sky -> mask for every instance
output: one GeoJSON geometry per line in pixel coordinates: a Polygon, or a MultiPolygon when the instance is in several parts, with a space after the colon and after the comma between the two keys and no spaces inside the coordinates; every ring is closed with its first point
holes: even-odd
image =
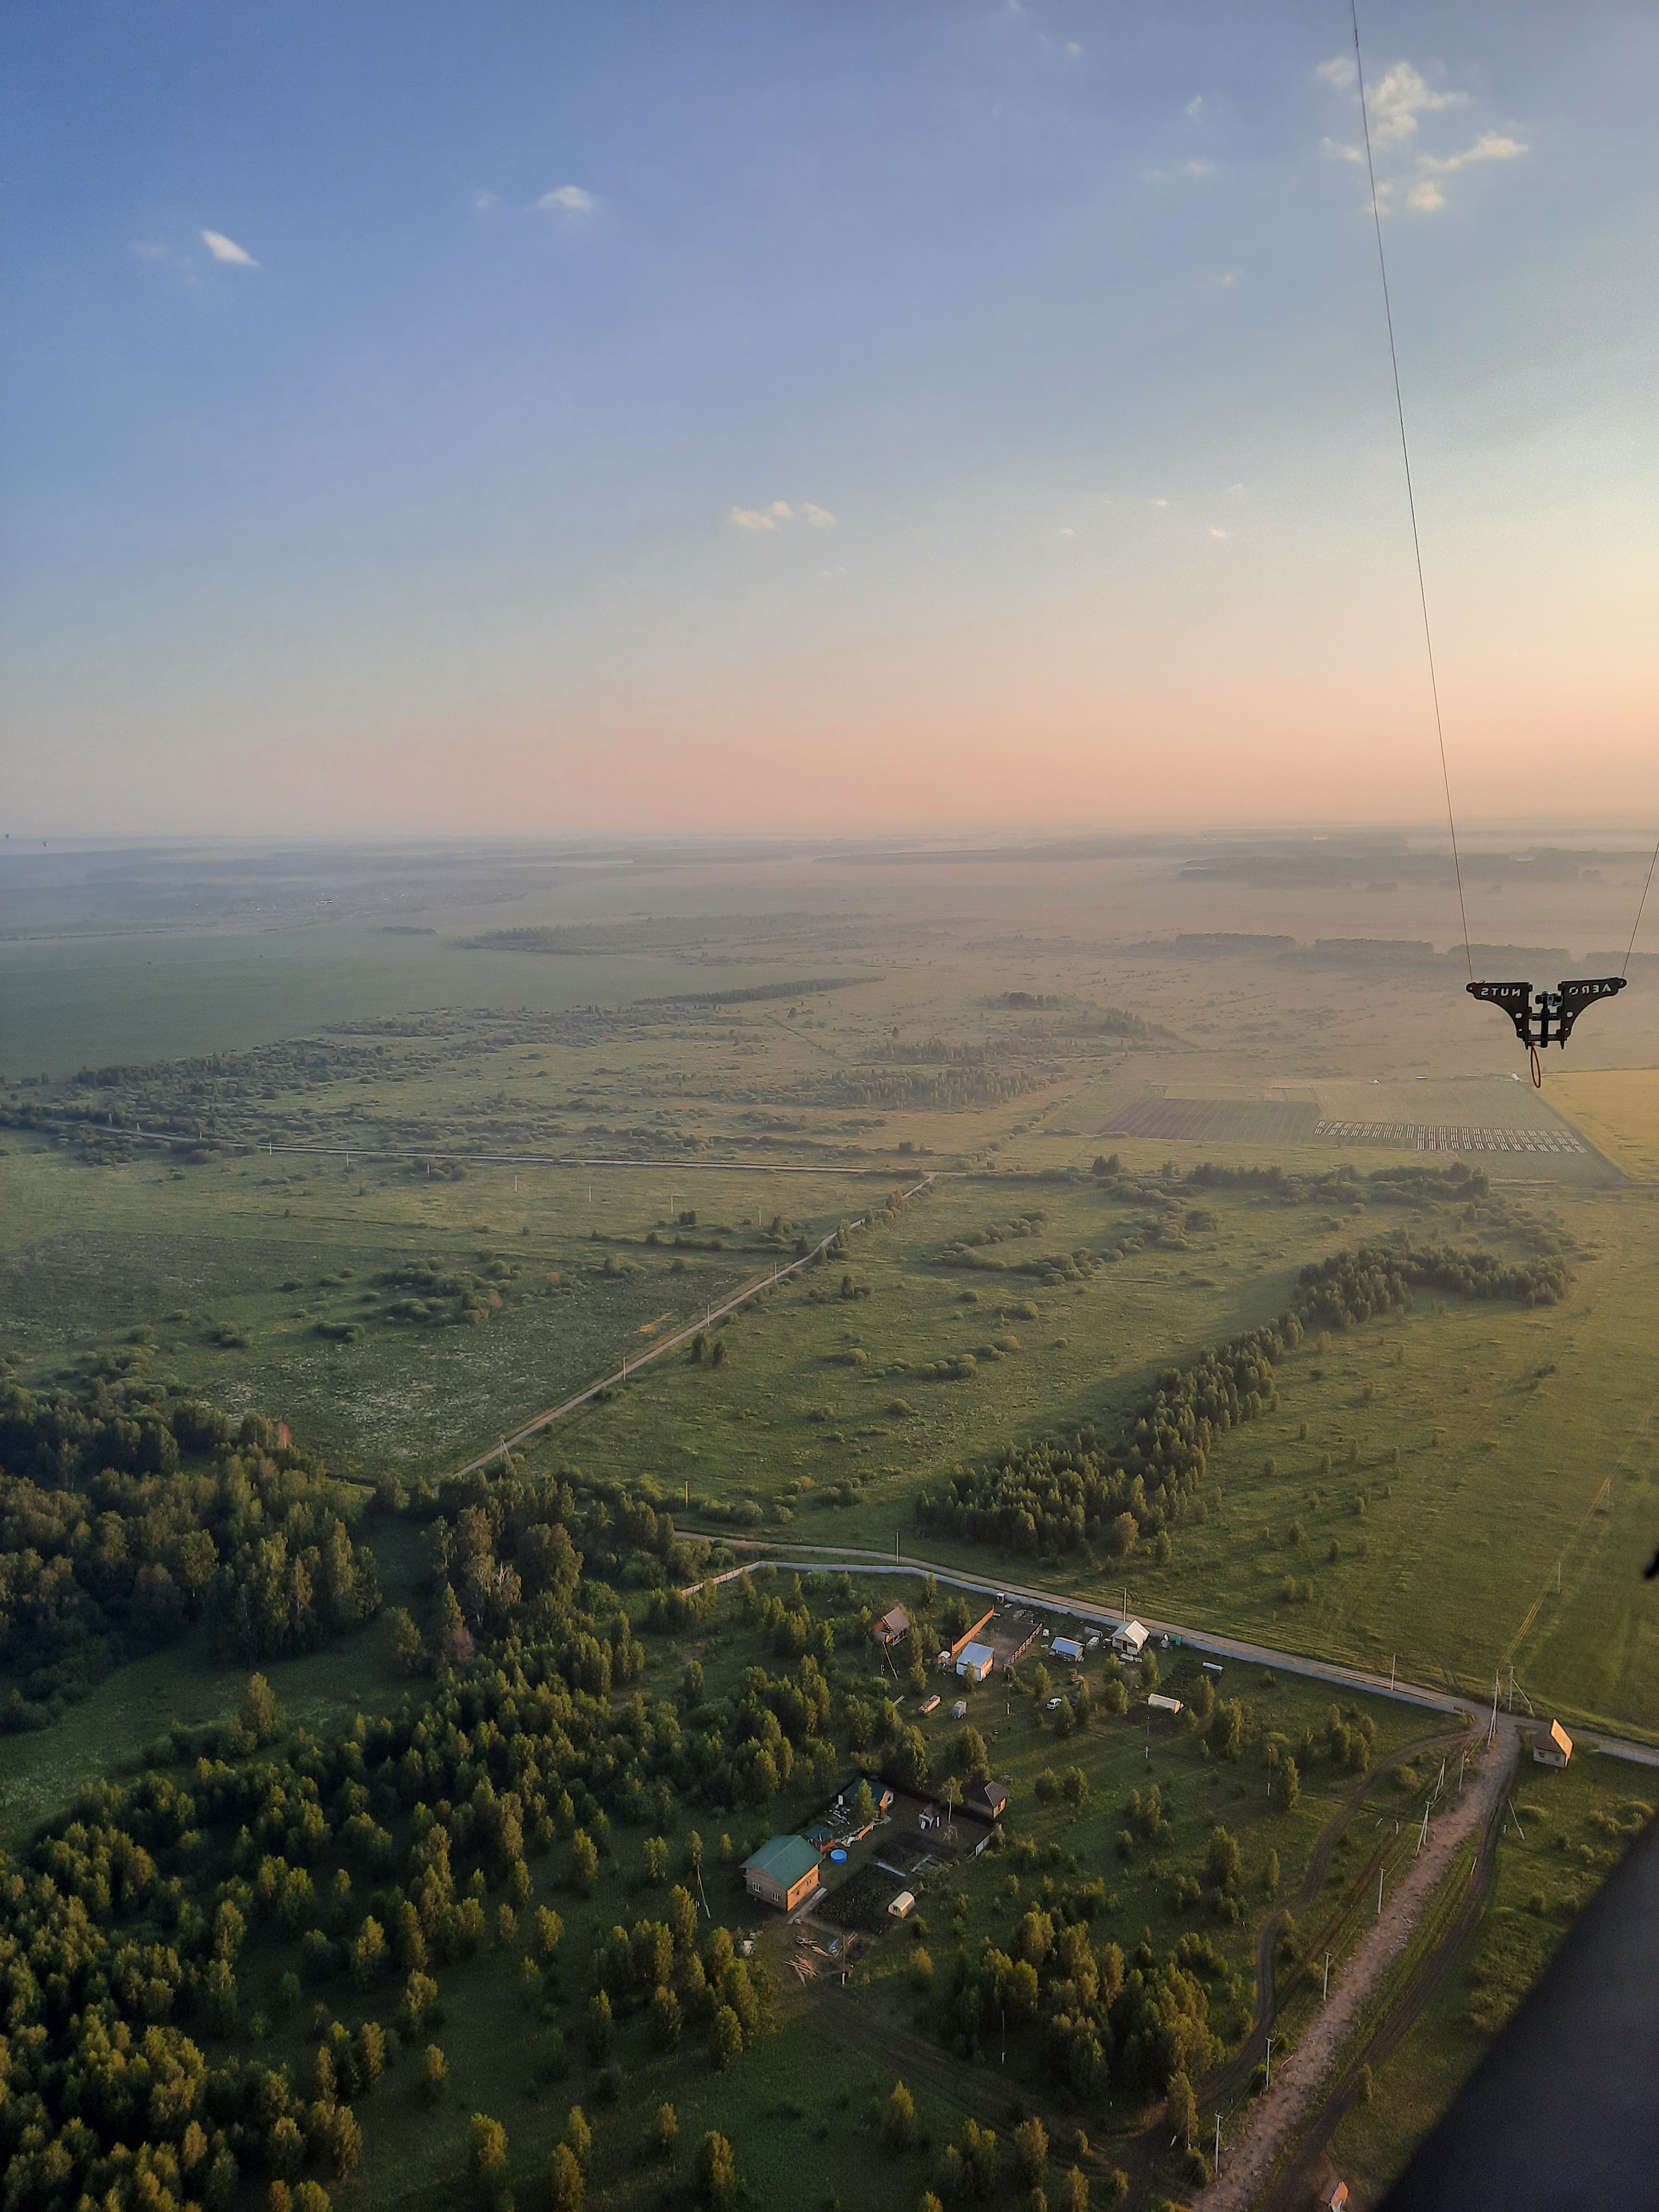
{"type": "MultiPolygon", "coordinates": [[[[0,19],[7,219],[0,314],[0,823],[16,836],[1048,829],[1444,819],[1346,5],[1085,0],[475,4],[14,0],[0,19]]],[[[1452,789],[1461,818],[1659,817],[1654,128],[1659,13],[1648,5],[1366,3],[1359,20],[1452,789]]]]}

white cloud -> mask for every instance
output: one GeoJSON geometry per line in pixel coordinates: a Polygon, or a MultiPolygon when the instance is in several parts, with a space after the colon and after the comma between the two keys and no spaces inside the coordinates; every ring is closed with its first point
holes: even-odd
{"type": "Polygon", "coordinates": [[[1344,143],[1326,137],[1322,141],[1322,152],[1328,158],[1338,159],[1364,166],[1364,149],[1361,145],[1344,143]]]}
{"type": "Polygon", "coordinates": [[[1241,496],[1244,495],[1246,488],[1243,483],[1237,483],[1228,487],[1230,495],[1241,496]]]}
{"type": "Polygon", "coordinates": [[[1475,163],[1493,161],[1506,161],[1518,158],[1528,150],[1525,143],[1506,135],[1486,132],[1465,151],[1446,157],[1437,157],[1424,154],[1418,156],[1418,167],[1428,174],[1449,174],[1475,163]]]}
{"type": "Polygon", "coordinates": [[[131,249],[135,257],[143,261],[152,263],[165,258],[167,252],[165,243],[159,241],[135,241],[131,249]]]}
{"type": "Polygon", "coordinates": [[[1058,537],[1062,539],[1074,539],[1076,535],[1075,530],[1069,526],[1061,526],[1057,532],[1058,537]]]}
{"type": "Polygon", "coordinates": [[[238,244],[225,234],[211,229],[203,229],[200,234],[210,254],[216,262],[249,268],[258,268],[260,264],[238,244]]]}
{"type": "Polygon", "coordinates": [[[836,526],[837,519],[832,512],[811,501],[803,503],[802,514],[808,526],[816,528],[828,528],[836,526]]]}
{"type": "Polygon", "coordinates": [[[1215,277],[1213,281],[1220,289],[1229,289],[1235,285],[1242,272],[1236,270],[1222,273],[1215,277]]]}
{"type": "Polygon", "coordinates": [[[1210,526],[1208,529],[1208,536],[1214,540],[1224,540],[1229,534],[1226,530],[1214,526],[1210,526]]]}
{"type": "Polygon", "coordinates": [[[1356,74],[1354,63],[1347,57],[1338,57],[1318,64],[1315,75],[1334,89],[1344,89],[1354,83],[1356,74]]]}
{"type": "Polygon", "coordinates": [[[1213,165],[1210,161],[1201,158],[1194,158],[1188,161],[1182,167],[1182,173],[1193,177],[1203,177],[1211,173],[1213,165]]]}
{"type": "Polygon", "coordinates": [[[1185,106],[1184,112],[1190,118],[1195,118],[1200,115],[1204,105],[1203,94],[1194,96],[1185,106]]]}
{"type": "Polygon", "coordinates": [[[499,204],[497,195],[491,191],[482,189],[473,192],[472,205],[476,212],[486,213],[495,209],[499,204]]]}
{"type": "Polygon", "coordinates": [[[1434,212],[1445,206],[1445,196],[1438,185],[1431,179],[1424,179],[1413,185],[1407,196],[1407,204],[1419,212],[1434,212]]]}
{"type": "Polygon", "coordinates": [[[1066,55],[1072,59],[1080,58],[1085,52],[1083,46],[1076,41],[1068,41],[1065,47],[1066,55]]]}
{"type": "Polygon", "coordinates": [[[745,530],[768,532],[775,530],[780,521],[793,520],[793,511],[787,502],[778,501],[763,509],[749,509],[734,507],[729,510],[729,520],[736,526],[745,530]]]}
{"type": "Polygon", "coordinates": [[[1370,96],[1375,143],[1382,146],[1414,137],[1421,115],[1468,104],[1468,95],[1458,92],[1435,92],[1410,63],[1401,61],[1387,70],[1370,96]]]}
{"type": "Polygon", "coordinates": [[[1155,497],[1149,503],[1160,509],[1168,507],[1170,503],[1167,498],[1155,497]]]}
{"type": "Polygon", "coordinates": [[[596,204],[592,196],[584,189],[575,185],[564,185],[544,195],[536,204],[540,210],[560,211],[574,215],[585,215],[593,212],[596,204]]]}

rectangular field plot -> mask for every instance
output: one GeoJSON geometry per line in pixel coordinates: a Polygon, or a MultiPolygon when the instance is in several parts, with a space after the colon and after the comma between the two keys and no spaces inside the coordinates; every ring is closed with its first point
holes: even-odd
{"type": "Polygon", "coordinates": [[[1565,1127],[1506,1128],[1321,1119],[1314,1128],[1314,1135],[1346,1145],[1370,1145],[1427,1152],[1474,1152],[1583,1153],[1587,1147],[1565,1127]]]}
{"type": "Polygon", "coordinates": [[[1139,1137],[1202,1142],[1218,1140],[1268,1143],[1306,1141],[1316,1134],[1317,1109],[1309,1103],[1231,1099],[1194,1099],[1146,1097],[1131,1101],[1110,1114],[1098,1133],[1104,1137],[1139,1137]]]}
{"type": "Polygon", "coordinates": [[[1589,1139],[1626,1174],[1643,1182],[1659,1180],[1659,1069],[1577,1072],[1557,1079],[1554,1087],[1589,1139]]]}

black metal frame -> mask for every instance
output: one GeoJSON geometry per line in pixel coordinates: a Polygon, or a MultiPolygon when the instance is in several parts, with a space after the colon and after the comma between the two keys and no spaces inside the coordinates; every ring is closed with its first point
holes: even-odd
{"type": "Polygon", "coordinates": [[[1534,994],[1529,981],[1491,983],[1472,981],[1466,988],[1474,998],[1498,1006],[1511,1019],[1521,1043],[1534,1051],[1553,1043],[1564,1047],[1579,1015],[1594,1003],[1615,995],[1626,987],[1626,978],[1620,976],[1564,981],[1554,993],[1544,988],[1534,994]]]}

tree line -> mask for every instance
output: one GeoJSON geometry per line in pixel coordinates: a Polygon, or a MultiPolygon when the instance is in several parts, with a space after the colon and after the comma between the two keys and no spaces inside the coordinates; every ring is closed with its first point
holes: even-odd
{"type": "Polygon", "coordinates": [[[1160,1565],[1171,1556],[1172,1532],[1185,1510],[1201,1519],[1207,1455],[1216,1437],[1276,1404],[1274,1370],[1310,1328],[1343,1329],[1407,1307],[1413,1290],[1432,1289],[1533,1306],[1554,1304],[1564,1294],[1571,1276],[1557,1256],[1510,1262],[1492,1253],[1445,1246],[1413,1247],[1404,1241],[1342,1252],[1303,1267],[1291,1305],[1276,1322],[1234,1338],[1185,1368],[1171,1369],[1128,1413],[1109,1444],[1086,1426],[1069,1442],[1051,1439],[1008,1446],[991,1462],[954,1469],[943,1491],[921,1492],[915,1508],[919,1527],[1019,1555],[1085,1553],[1120,1559],[1148,1540],[1160,1565]]]}

